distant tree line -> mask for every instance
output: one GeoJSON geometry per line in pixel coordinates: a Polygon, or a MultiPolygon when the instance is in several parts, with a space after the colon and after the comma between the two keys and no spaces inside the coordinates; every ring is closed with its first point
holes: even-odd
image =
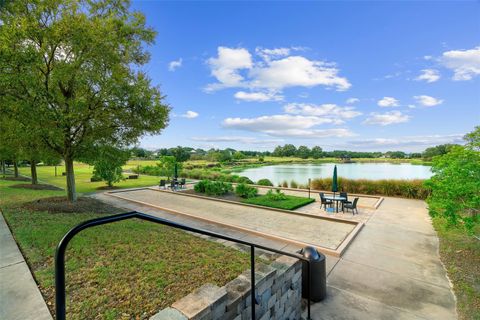
{"type": "Polygon", "coordinates": [[[282,157],[296,157],[304,159],[335,158],[349,158],[353,159],[358,158],[380,158],[382,157],[394,159],[421,159],[429,161],[435,156],[445,155],[455,144],[444,144],[428,148],[422,152],[409,153],[401,151],[373,152],[366,152],[342,150],[325,151],[319,146],[309,147],[302,145],[298,147],[292,144],[286,144],[284,145],[275,147],[273,151],[264,151],[236,150],[231,148],[221,149],[213,149],[206,150],[199,148],[185,147],[179,146],[171,148],[163,148],[153,151],[138,147],[135,147],[130,150],[132,158],[153,159],[157,159],[162,156],[174,156],[178,162],[183,162],[189,160],[201,160],[221,162],[228,162],[241,160],[245,158],[252,158],[256,157],[262,160],[265,156],[282,157]]]}

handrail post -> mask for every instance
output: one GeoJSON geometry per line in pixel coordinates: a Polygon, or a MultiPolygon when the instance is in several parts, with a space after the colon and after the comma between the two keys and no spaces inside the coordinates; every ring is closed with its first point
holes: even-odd
{"type": "Polygon", "coordinates": [[[254,252],[255,254],[255,249],[254,245],[251,245],[251,253],[250,251],[251,257],[251,305],[252,311],[251,309],[252,320],[256,320],[256,310],[255,306],[256,302],[255,296],[255,259],[254,252]]]}

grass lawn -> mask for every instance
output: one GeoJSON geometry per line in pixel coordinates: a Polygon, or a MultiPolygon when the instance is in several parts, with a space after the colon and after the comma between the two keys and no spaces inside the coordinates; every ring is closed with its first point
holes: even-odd
{"type": "MultiPolygon", "coordinates": [[[[234,278],[249,267],[249,255],[174,229],[141,221],[132,220],[96,227],[82,232],[71,242],[67,251],[66,271],[67,277],[67,319],[147,319],[152,315],[207,282],[222,285],[234,278]]],[[[18,189],[9,187],[19,182],[0,180],[0,207],[28,263],[51,310],[54,311],[54,271],[53,264],[55,247],[63,235],[73,226],[85,220],[102,216],[101,212],[83,213],[54,213],[31,211],[22,208],[21,204],[46,197],[63,196],[64,191],[18,189]]]]}
{"type": "MultiPolygon", "coordinates": [[[[76,189],[78,193],[84,193],[95,192],[98,188],[105,187],[106,183],[102,181],[98,182],[90,182],[93,170],[93,166],[81,163],[75,163],[75,171],[76,189]]],[[[55,167],[51,166],[38,166],[37,169],[38,179],[42,182],[54,185],[58,187],[66,189],[66,177],[61,175],[65,171],[63,166],[57,166],[57,176],[55,176],[55,167]]],[[[131,188],[149,186],[158,185],[160,178],[146,175],[140,175],[138,179],[126,179],[114,184],[115,187],[122,188],[131,188]]],[[[30,176],[30,167],[21,167],[19,170],[22,175],[30,176]]]]}
{"type": "MultiPolygon", "coordinates": [[[[433,223],[440,240],[440,253],[441,259],[447,269],[448,275],[453,284],[454,289],[457,300],[457,309],[460,320],[480,320],[480,241],[474,237],[466,235],[464,231],[456,228],[445,228],[446,222],[440,218],[434,218],[433,223]]],[[[474,234],[480,234],[480,226],[477,224],[474,234]]]]}
{"type": "Polygon", "coordinates": [[[309,198],[286,195],[286,200],[271,200],[267,195],[255,196],[257,197],[241,200],[245,203],[263,206],[274,208],[289,210],[293,210],[313,202],[316,201],[312,198],[309,198]]]}

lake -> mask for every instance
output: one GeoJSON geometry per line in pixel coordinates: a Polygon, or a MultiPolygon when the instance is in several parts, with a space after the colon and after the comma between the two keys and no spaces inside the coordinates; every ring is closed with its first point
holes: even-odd
{"type": "MultiPolygon", "coordinates": [[[[388,179],[426,179],[430,178],[432,174],[430,166],[418,165],[414,165],[406,163],[401,164],[385,163],[337,163],[337,176],[352,179],[369,179],[373,180],[388,179]]],[[[267,178],[275,185],[277,185],[285,180],[289,182],[293,180],[301,184],[307,184],[309,179],[332,177],[333,173],[334,163],[325,163],[321,164],[295,164],[273,165],[251,168],[235,173],[247,177],[255,182],[260,179],[267,178]]]]}

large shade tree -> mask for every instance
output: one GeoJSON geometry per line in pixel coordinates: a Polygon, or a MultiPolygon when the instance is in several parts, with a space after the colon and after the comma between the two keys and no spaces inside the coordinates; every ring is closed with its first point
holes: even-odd
{"type": "Polygon", "coordinates": [[[120,147],[134,143],[144,134],[158,133],[167,125],[169,108],[164,102],[158,88],[153,86],[141,68],[150,59],[146,47],[154,42],[155,32],[146,26],[144,15],[130,10],[128,0],[17,0],[5,2],[0,11],[0,95],[6,103],[0,104],[1,112],[15,118],[36,133],[45,145],[64,159],[67,178],[68,200],[76,201],[73,161],[97,143],[116,145],[120,147]]]}

